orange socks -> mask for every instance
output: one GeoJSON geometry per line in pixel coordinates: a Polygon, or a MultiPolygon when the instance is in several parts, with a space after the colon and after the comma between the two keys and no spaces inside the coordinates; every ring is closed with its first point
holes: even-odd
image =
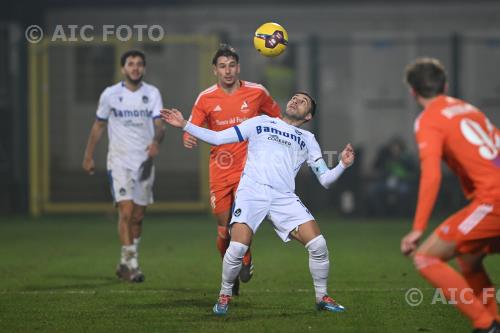
{"type": "Polygon", "coordinates": [[[477,267],[476,266],[475,271],[468,270],[466,264],[461,262],[460,258],[456,259],[462,268],[462,274],[469,285],[473,289],[476,296],[485,306],[489,311],[495,317],[497,321],[500,321],[500,316],[498,313],[498,309],[496,299],[496,291],[492,283],[483,266],[477,267]]]}
{"type": "Polygon", "coordinates": [[[243,265],[245,265],[247,266],[251,264],[252,257],[251,254],[250,247],[246,252],[244,256],[242,261],[243,265]]]}
{"type": "MultiPolygon", "coordinates": [[[[217,228],[218,236],[217,234],[216,244],[222,258],[224,258],[225,253],[228,247],[229,247],[230,239],[229,231],[227,227],[218,226],[217,228]]],[[[250,249],[248,249],[245,254],[242,261],[244,265],[249,265],[251,262],[252,258],[250,249]]]]}
{"type": "Polygon", "coordinates": [[[465,278],[437,257],[416,254],[414,258],[415,265],[420,274],[435,287],[440,289],[447,300],[452,300],[460,311],[471,320],[475,328],[488,328],[495,318],[477,296],[472,292],[471,287],[467,282],[465,278]]]}
{"type": "Polygon", "coordinates": [[[218,226],[217,229],[217,235],[216,244],[217,248],[219,251],[222,258],[223,258],[228,247],[229,247],[230,239],[229,231],[227,227],[218,226]]]}

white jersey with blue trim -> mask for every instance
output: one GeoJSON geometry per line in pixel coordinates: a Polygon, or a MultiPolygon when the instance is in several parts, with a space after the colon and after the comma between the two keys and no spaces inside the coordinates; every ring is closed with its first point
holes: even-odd
{"type": "Polygon", "coordinates": [[[107,121],[109,144],[107,161],[109,170],[111,164],[117,163],[132,170],[138,170],[140,166],[147,158],[147,147],[153,140],[155,131],[154,128],[154,119],[160,117],[160,111],[163,107],[162,99],[159,91],[155,86],[142,82],[140,87],[135,91],[131,91],[121,82],[106,88],[100,96],[99,105],[96,114],[99,120],[107,121]]]}
{"type": "Polygon", "coordinates": [[[248,150],[247,159],[243,174],[258,183],[269,186],[281,192],[295,192],[295,178],[302,164],[307,161],[308,165],[313,165],[315,161],[322,159],[322,153],[319,145],[312,133],[288,124],[280,119],[263,115],[248,120],[234,127],[240,141],[248,140],[248,150]]]}

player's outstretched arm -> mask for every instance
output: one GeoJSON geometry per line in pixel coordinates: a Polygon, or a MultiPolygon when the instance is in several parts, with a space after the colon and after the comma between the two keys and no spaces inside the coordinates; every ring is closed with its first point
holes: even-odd
{"type": "Polygon", "coordinates": [[[98,143],[106,126],[106,122],[101,120],[96,119],[92,127],[88,140],[84,155],[84,158],[82,163],[82,167],[85,171],[91,175],[95,174],[94,173],[95,167],[95,163],[93,157],[96,144],[98,143]]]}
{"type": "Polygon", "coordinates": [[[310,166],[312,169],[321,185],[327,189],[341,176],[345,169],[352,165],[354,163],[355,155],[354,150],[351,144],[347,144],[343,151],[342,151],[338,165],[332,169],[328,168],[323,158],[320,158],[315,161],[310,166]]]}
{"type": "Polygon", "coordinates": [[[163,120],[174,127],[183,128],[183,130],[195,137],[208,143],[212,145],[219,145],[231,143],[235,143],[240,141],[237,132],[234,128],[229,128],[225,130],[219,132],[200,127],[193,124],[185,120],[180,111],[173,109],[165,109],[161,111],[161,116],[163,120]]]}

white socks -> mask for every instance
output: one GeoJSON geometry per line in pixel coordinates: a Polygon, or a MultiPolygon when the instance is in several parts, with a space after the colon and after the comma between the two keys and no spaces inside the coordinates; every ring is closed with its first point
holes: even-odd
{"type": "MultiPolygon", "coordinates": [[[[326,241],[322,235],[320,235],[310,241],[305,246],[309,253],[309,266],[313,282],[317,301],[321,300],[323,296],[327,295],[327,283],[329,272],[329,255],[326,241]]],[[[220,294],[228,295],[232,295],[232,288],[237,277],[241,269],[242,261],[243,257],[249,247],[239,242],[231,241],[223,259],[222,280],[220,294]]]]}
{"type": "Polygon", "coordinates": [[[319,235],[307,243],[305,246],[309,253],[309,267],[311,275],[313,279],[315,294],[317,302],[321,301],[322,297],[327,294],[327,283],[329,272],[329,255],[327,246],[326,241],[322,235],[319,235]]]}
{"type": "Polygon", "coordinates": [[[121,251],[121,259],[120,263],[123,264],[127,265],[130,269],[134,269],[138,268],[137,251],[136,244],[131,244],[133,245],[126,245],[122,246],[121,251]]]}
{"type": "Polygon", "coordinates": [[[248,246],[238,242],[231,241],[223,259],[222,279],[221,288],[220,294],[228,295],[232,295],[232,289],[234,282],[238,275],[241,269],[242,264],[242,260],[248,248],[248,246]]]}
{"type": "Polygon", "coordinates": [[[136,247],[137,252],[138,251],[140,240],[141,242],[141,237],[137,237],[139,238],[133,238],[133,243],[136,247]]]}

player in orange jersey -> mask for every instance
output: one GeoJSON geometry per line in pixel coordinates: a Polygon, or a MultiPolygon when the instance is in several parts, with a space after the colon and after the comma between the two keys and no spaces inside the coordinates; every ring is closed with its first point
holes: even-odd
{"type": "MultiPolygon", "coordinates": [[[[217,83],[200,93],[193,107],[190,122],[199,126],[206,125],[210,130],[220,131],[237,125],[247,119],[263,114],[273,117],[279,117],[281,111],[279,107],[262,85],[239,79],[240,70],[239,57],[234,48],[223,43],[216,52],[212,61],[214,74],[217,78],[217,83]]],[[[231,217],[231,211],[234,200],[234,196],[245,164],[247,153],[247,142],[211,147],[209,167],[210,171],[210,203],[218,224],[216,244],[222,259],[230,242],[228,223],[231,217]]],[[[251,253],[249,249],[245,255],[239,277],[242,282],[248,282],[252,276],[253,270],[251,253]]],[[[197,143],[195,138],[185,132],[184,137],[184,147],[193,148],[197,143]]],[[[239,290],[239,281],[237,280],[232,294],[237,295],[239,290]]]]}
{"type": "Polygon", "coordinates": [[[476,332],[500,332],[500,326],[494,287],[483,265],[483,259],[487,254],[500,253],[500,134],[497,128],[475,107],[461,100],[444,95],[447,86],[445,70],[438,60],[430,58],[422,58],[406,67],[406,81],[418,104],[424,109],[415,122],[416,139],[418,144],[421,168],[420,184],[417,208],[412,230],[401,240],[401,252],[406,255],[414,254],[414,263],[420,274],[455,304],[461,312],[471,320],[476,332]],[[463,191],[470,201],[468,205],[444,221],[421,245],[417,247],[425,229],[439,190],[441,177],[440,160],[445,161],[449,168],[459,177],[463,191]],[[458,273],[445,262],[457,257],[460,270],[458,273]]]}

